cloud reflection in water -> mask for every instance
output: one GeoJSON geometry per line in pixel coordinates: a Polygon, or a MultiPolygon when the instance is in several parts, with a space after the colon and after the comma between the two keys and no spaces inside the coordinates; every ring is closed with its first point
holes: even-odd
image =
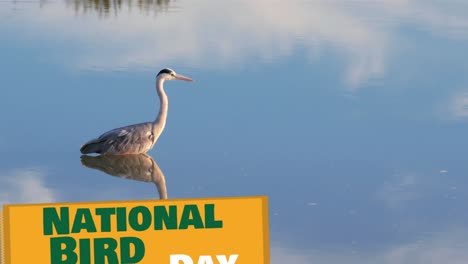
{"type": "Polygon", "coordinates": [[[468,118],[468,93],[464,92],[462,93],[457,93],[452,99],[452,100],[449,105],[449,114],[448,116],[453,118],[456,119],[464,119],[468,118]]]}
{"type": "Polygon", "coordinates": [[[271,251],[271,264],[289,263],[302,264],[339,264],[343,263],[356,264],[425,264],[429,263],[434,264],[444,263],[459,264],[467,263],[468,257],[468,252],[465,250],[468,245],[466,238],[468,234],[468,230],[464,229],[450,229],[443,232],[428,234],[420,240],[412,242],[405,242],[379,251],[373,252],[350,248],[341,248],[337,251],[317,251],[312,249],[307,252],[299,252],[288,248],[281,244],[273,245],[271,251]]]}
{"type": "MultiPolygon", "coordinates": [[[[434,34],[466,40],[468,33],[468,18],[459,10],[466,10],[468,6],[461,2],[452,3],[451,8],[444,8],[436,1],[390,1],[384,0],[355,2],[351,5],[344,0],[330,1],[323,0],[311,1],[243,1],[230,2],[222,1],[185,1],[170,2],[161,5],[153,4],[153,8],[160,10],[174,10],[169,14],[162,13],[157,16],[142,16],[132,4],[122,4],[114,16],[104,19],[88,13],[75,12],[87,4],[67,4],[73,8],[65,8],[59,3],[45,4],[39,15],[35,9],[33,15],[26,12],[19,14],[31,21],[26,26],[34,30],[36,26],[42,28],[39,32],[48,32],[44,28],[52,28],[53,39],[64,39],[79,44],[78,52],[71,52],[72,59],[62,60],[81,69],[101,69],[105,70],[154,68],[154,65],[183,64],[200,67],[230,67],[241,64],[248,64],[257,58],[267,62],[293,55],[301,47],[305,48],[311,60],[323,60],[322,54],[330,50],[339,55],[345,68],[344,79],[351,89],[357,89],[371,79],[384,77],[391,53],[398,51],[401,38],[398,27],[410,24],[434,34]],[[76,15],[87,15],[86,19],[80,20],[80,26],[76,25],[76,15]]],[[[75,1],[75,3],[89,3],[89,1],[75,1]]],[[[156,3],[159,1],[142,1],[146,3],[156,3]]],[[[101,5],[93,5],[99,10],[101,5]]],[[[144,10],[149,7],[139,7],[144,10]]]]}
{"type": "Polygon", "coordinates": [[[17,204],[26,203],[45,203],[56,202],[59,197],[56,191],[46,185],[45,180],[45,171],[38,169],[19,169],[0,176],[0,204],[9,204],[13,203],[17,204]]]}

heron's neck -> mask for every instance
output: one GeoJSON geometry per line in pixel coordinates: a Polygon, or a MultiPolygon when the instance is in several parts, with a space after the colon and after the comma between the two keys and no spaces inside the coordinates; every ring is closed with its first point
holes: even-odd
{"type": "Polygon", "coordinates": [[[157,131],[160,133],[163,130],[166,123],[168,108],[168,98],[164,90],[163,83],[164,83],[164,79],[160,78],[162,79],[157,79],[156,84],[156,88],[160,101],[160,109],[155,121],[156,126],[155,127],[161,131],[157,131]]]}

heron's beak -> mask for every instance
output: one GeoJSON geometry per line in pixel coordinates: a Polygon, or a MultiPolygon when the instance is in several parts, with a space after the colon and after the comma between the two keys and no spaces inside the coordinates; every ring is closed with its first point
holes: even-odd
{"type": "Polygon", "coordinates": [[[181,75],[178,74],[174,76],[177,80],[180,80],[192,82],[193,80],[191,78],[181,75]]]}

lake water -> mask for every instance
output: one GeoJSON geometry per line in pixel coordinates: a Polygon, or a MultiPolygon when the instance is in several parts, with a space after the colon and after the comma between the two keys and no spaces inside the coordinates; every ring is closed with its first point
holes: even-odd
{"type": "Polygon", "coordinates": [[[0,1],[0,70],[1,74],[0,119],[0,203],[16,203],[136,199],[156,199],[166,192],[169,198],[259,195],[269,196],[272,263],[369,263],[468,263],[468,1],[411,0],[215,1],[162,0],[120,1],[0,1]],[[114,171],[115,177],[81,164],[79,148],[82,143],[112,128],[155,119],[159,105],[154,87],[156,73],[165,66],[193,78],[196,83],[165,82],[170,104],[166,129],[157,144],[139,164],[151,164],[151,156],[160,168],[136,166],[137,173],[114,171]],[[124,179],[130,175],[141,175],[134,180],[124,179]]]}

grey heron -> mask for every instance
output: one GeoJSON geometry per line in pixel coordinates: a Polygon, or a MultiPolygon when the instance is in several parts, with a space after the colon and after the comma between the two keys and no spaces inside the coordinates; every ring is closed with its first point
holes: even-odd
{"type": "Polygon", "coordinates": [[[191,78],[177,74],[172,69],[166,68],[160,71],[156,77],[156,88],[160,101],[160,107],[159,112],[156,118],[153,122],[148,122],[131,125],[114,129],[107,132],[98,137],[87,142],[81,146],[80,150],[82,154],[88,154],[92,153],[118,155],[127,154],[136,154],[145,153],[153,147],[164,129],[166,123],[168,108],[168,98],[164,90],[164,86],[163,85],[166,80],[173,80],[192,81],[191,78]]]}

